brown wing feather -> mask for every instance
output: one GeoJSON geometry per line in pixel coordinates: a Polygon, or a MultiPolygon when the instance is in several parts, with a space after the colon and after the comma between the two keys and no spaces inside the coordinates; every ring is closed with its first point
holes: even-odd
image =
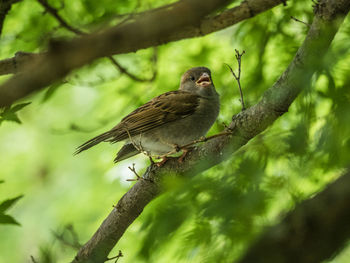
{"type": "Polygon", "coordinates": [[[140,107],[128,115],[117,125],[110,131],[115,131],[114,136],[109,141],[115,142],[126,139],[131,135],[132,136],[145,132],[169,122],[171,122],[191,115],[197,108],[199,101],[199,96],[188,92],[180,91],[172,91],[163,94],[153,99],[149,102],[140,107]]]}
{"type": "Polygon", "coordinates": [[[127,139],[130,133],[131,136],[140,134],[162,125],[188,116],[194,113],[198,106],[200,97],[197,95],[184,91],[177,90],[165,93],[155,98],[138,108],[122,119],[120,123],[110,130],[89,140],[82,145],[78,147],[76,153],[83,151],[103,141],[116,142],[127,139]]]}

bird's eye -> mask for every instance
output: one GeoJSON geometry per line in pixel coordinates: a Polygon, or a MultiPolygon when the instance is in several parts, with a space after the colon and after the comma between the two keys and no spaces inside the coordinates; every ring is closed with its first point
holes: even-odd
{"type": "Polygon", "coordinates": [[[190,76],[190,80],[193,81],[195,81],[195,77],[194,76],[190,76]]]}

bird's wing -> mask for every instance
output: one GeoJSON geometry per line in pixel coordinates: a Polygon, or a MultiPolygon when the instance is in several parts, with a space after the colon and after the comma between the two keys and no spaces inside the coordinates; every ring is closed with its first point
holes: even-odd
{"type": "Polygon", "coordinates": [[[126,139],[130,136],[137,135],[148,131],[154,128],[164,125],[164,124],[184,118],[194,113],[198,107],[200,98],[198,95],[183,91],[178,90],[165,93],[153,99],[129,114],[116,126],[110,131],[115,131],[115,136],[109,140],[114,142],[126,139]]]}
{"type": "Polygon", "coordinates": [[[176,90],[178,91],[171,91],[163,94],[153,99],[147,103],[141,106],[122,119],[121,122],[109,131],[95,137],[78,147],[76,153],[79,153],[103,141],[116,142],[127,139],[130,136],[138,135],[165,124],[189,116],[195,112],[199,104],[200,96],[184,91],[176,90]]]}

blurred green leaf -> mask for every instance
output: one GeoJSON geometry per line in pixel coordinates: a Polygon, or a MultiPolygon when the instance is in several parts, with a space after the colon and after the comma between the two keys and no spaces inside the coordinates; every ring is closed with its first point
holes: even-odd
{"type": "Polygon", "coordinates": [[[52,246],[48,244],[44,244],[40,246],[39,253],[38,262],[43,263],[52,263],[57,262],[56,256],[52,246]]]}
{"type": "Polygon", "coordinates": [[[17,201],[23,197],[23,195],[21,195],[14,198],[10,199],[8,199],[6,200],[1,203],[0,204],[0,214],[2,211],[2,213],[4,212],[14,205],[17,201]]]}
{"type": "Polygon", "coordinates": [[[11,216],[0,213],[0,224],[8,224],[21,225],[11,216]]]}
{"type": "Polygon", "coordinates": [[[13,112],[13,113],[18,111],[30,104],[32,103],[30,102],[26,102],[28,103],[23,103],[15,105],[9,109],[11,110],[9,111],[13,112]]]}
{"type": "Polygon", "coordinates": [[[17,112],[25,107],[30,104],[32,103],[30,102],[26,102],[28,103],[23,103],[19,104],[9,107],[4,108],[2,112],[0,114],[0,124],[4,121],[12,121],[20,124],[21,122],[19,118],[18,117],[17,112]]]}
{"type": "Polygon", "coordinates": [[[11,216],[4,213],[11,207],[20,199],[24,196],[22,195],[16,197],[15,198],[9,199],[6,200],[1,203],[0,204],[0,224],[10,224],[21,225],[11,216]]]}
{"type": "Polygon", "coordinates": [[[66,81],[60,81],[55,83],[51,85],[50,85],[46,91],[42,100],[42,102],[45,102],[49,100],[56,92],[62,85],[66,83],[66,81]]]}

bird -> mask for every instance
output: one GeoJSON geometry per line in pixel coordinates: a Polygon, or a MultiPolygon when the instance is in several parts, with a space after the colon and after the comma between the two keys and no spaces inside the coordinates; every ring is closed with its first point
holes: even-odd
{"type": "Polygon", "coordinates": [[[210,70],[206,67],[195,67],[186,71],[181,78],[179,89],[161,94],[133,111],[125,117],[115,126],[111,129],[89,140],[78,147],[75,154],[82,152],[102,142],[108,142],[113,143],[124,141],[125,143],[118,152],[114,160],[115,164],[116,163],[143,152],[150,156],[156,156],[163,160],[157,163],[159,167],[166,162],[170,153],[182,151],[179,161],[181,163],[187,153],[190,149],[180,147],[191,143],[206,135],[206,134],[215,121],[220,111],[220,99],[213,83],[210,70]]]}

